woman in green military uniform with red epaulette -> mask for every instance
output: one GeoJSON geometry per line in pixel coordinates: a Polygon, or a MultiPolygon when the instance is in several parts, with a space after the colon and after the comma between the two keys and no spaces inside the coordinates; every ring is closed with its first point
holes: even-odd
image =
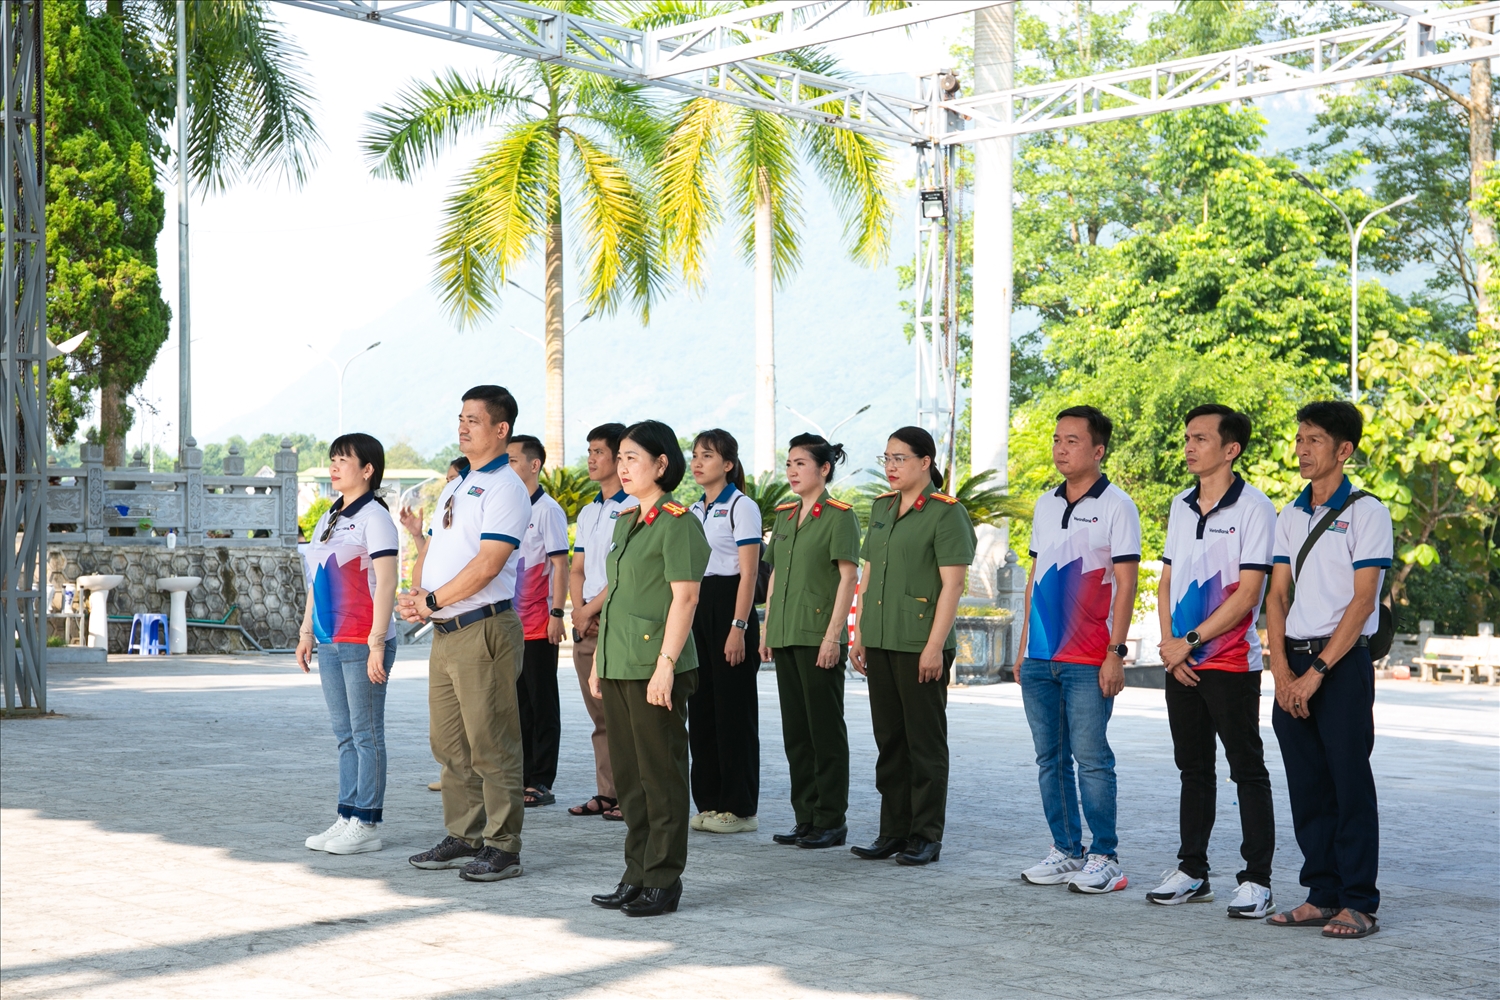
{"type": "Polygon", "coordinates": [[[843,711],[847,620],[854,595],[860,538],[858,522],[850,505],[829,496],[826,486],[835,466],[845,459],[843,448],[813,434],[803,434],[791,439],[786,467],[788,483],[799,499],[778,506],[766,559],[772,569],[760,655],[764,662],[775,658],[785,748],[789,767],[796,826],[788,833],[774,835],[775,842],[809,848],[837,847],[845,842],[849,779],[849,747],[843,711]]]}
{"type": "Polygon", "coordinates": [[[606,564],[607,594],[601,613],[598,643],[590,685],[594,698],[602,695],[610,755],[626,831],[624,876],[613,892],[592,896],[593,903],[634,916],[652,916],[677,910],[687,852],[689,812],[687,701],[697,686],[697,660],[691,629],[701,581],[711,551],[700,523],[672,495],[686,468],[675,431],[659,421],[644,421],[628,428],[620,441],[617,469],[623,490],[641,501],[638,507],[619,514],[606,564]]]}
{"type": "Polygon", "coordinates": [[[923,865],[939,860],[944,825],[949,766],[945,694],[956,647],[955,617],[968,566],[974,558],[976,538],[967,510],[952,496],[937,491],[943,478],[935,463],[936,445],[927,430],[908,426],[894,431],[882,459],[892,491],[874,499],[861,555],[863,562],[855,638],[849,654],[854,668],[867,676],[873,729],[878,751],[875,781],[882,798],[880,835],[870,847],[851,848],[862,859],[895,857],[903,865],[923,865]]]}

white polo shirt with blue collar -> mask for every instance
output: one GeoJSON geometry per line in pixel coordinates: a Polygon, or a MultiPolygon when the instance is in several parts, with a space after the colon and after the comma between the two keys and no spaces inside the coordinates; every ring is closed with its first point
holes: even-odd
{"type": "Polygon", "coordinates": [[[581,598],[584,603],[591,601],[606,589],[607,581],[607,557],[612,542],[615,523],[622,512],[636,507],[640,501],[622,489],[607,498],[601,490],[594,500],[579,511],[576,521],[573,551],[584,555],[584,581],[581,598]]]}
{"type": "MultiPolygon", "coordinates": [[[[1357,499],[1333,522],[1311,549],[1295,582],[1294,598],[1285,624],[1288,639],[1320,639],[1333,635],[1354,595],[1354,571],[1370,567],[1380,568],[1380,587],[1386,570],[1391,566],[1394,546],[1392,520],[1386,507],[1372,495],[1357,499]]],[[[1312,529],[1327,513],[1343,504],[1354,488],[1346,476],[1326,502],[1313,507],[1310,484],[1278,516],[1273,563],[1290,565],[1295,574],[1295,560],[1312,529]]],[[[1378,606],[1361,628],[1361,635],[1372,635],[1379,625],[1378,606]]]]}
{"type": "MultiPolygon", "coordinates": [[[[433,515],[431,537],[423,561],[421,587],[431,593],[451,581],[478,555],[481,541],[502,541],[519,548],[531,520],[532,506],[528,491],[519,476],[509,466],[508,454],[503,453],[480,469],[468,468],[444,487],[433,515]],[[451,505],[452,518],[445,517],[451,505]]],[[[445,619],[515,597],[518,559],[513,551],[498,575],[473,595],[440,608],[435,617],[445,619]]]]}
{"type": "Polygon", "coordinates": [[[759,546],[762,540],[762,515],[757,503],[739,490],[733,483],[728,483],[714,500],[710,501],[705,492],[690,510],[702,523],[711,548],[711,552],[705,576],[737,576],[741,573],[738,552],[741,547],[752,545],[759,546]]]}

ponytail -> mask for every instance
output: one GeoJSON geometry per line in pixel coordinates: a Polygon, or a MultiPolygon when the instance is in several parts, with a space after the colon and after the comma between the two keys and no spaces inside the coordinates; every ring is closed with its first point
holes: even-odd
{"type": "Polygon", "coordinates": [[[931,460],[929,470],[934,488],[941,489],[946,479],[936,461],[936,444],[929,432],[922,428],[914,426],[905,426],[892,431],[890,438],[898,440],[910,447],[918,458],[927,458],[931,460]]]}
{"type": "Polygon", "coordinates": [[[788,450],[799,448],[807,451],[820,470],[823,465],[829,465],[829,473],[825,480],[825,484],[832,478],[833,470],[847,459],[843,444],[831,444],[819,434],[803,433],[791,439],[788,450]]]}

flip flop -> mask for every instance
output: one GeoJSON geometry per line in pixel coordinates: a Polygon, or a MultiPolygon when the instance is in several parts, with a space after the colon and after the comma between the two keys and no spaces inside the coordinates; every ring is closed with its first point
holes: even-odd
{"type": "Polygon", "coordinates": [[[524,806],[528,808],[553,804],[556,800],[555,796],[548,787],[539,785],[533,788],[526,789],[524,796],[524,806]]]}
{"type": "Polygon", "coordinates": [[[1283,913],[1274,915],[1266,918],[1265,923],[1279,927],[1324,927],[1340,911],[1336,908],[1326,907],[1319,907],[1319,916],[1300,920],[1292,918],[1290,910],[1283,913]],[[1284,917],[1285,919],[1276,920],[1276,917],[1284,917]]]}
{"type": "Polygon", "coordinates": [[[616,805],[602,813],[602,818],[607,821],[623,821],[623,815],[618,805],[616,805]]]}
{"type": "Polygon", "coordinates": [[[586,802],[568,809],[569,814],[575,816],[598,816],[618,806],[618,800],[600,795],[594,795],[586,802]]]}
{"type": "Polygon", "coordinates": [[[1322,937],[1340,939],[1359,939],[1375,933],[1380,929],[1375,917],[1358,911],[1348,910],[1354,920],[1330,919],[1321,934],[1322,937]],[[1330,933],[1330,927],[1348,928],[1354,933],[1330,933]]]}

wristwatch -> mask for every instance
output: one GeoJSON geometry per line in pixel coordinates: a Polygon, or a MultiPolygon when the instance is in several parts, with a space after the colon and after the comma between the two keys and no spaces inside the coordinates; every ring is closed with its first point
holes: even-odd
{"type": "Polygon", "coordinates": [[[748,629],[748,622],[744,620],[736,619],[731,622],[733,627],[744,631],[748,629]]]}
{"type": "Polygon", "coordinates": [[[425,599],[426,607],[432,612],[436,612],[441,608],[436,599],[434,592],[428,592],[425,599]]]}
{"type": "Polygon", "coordinates": [[[1111,652],[1124,659],[1130,650],[1126,643],[1120,643],[1108,646],[1108,651],[1111,652]]]}
{"type": "Polygon", "coordinates": [[[1331,669],[1331,665],[1326,663],[1319,655],[1313,662],[1312,669],[1321,675],[1325,675],[1331,669]]]}
{"type": "Polygon", "coordinates": [[[554,608],[550,610],[550,616],[556,618],[560,619],[564,617],[564,611],[560,608],[554,608]]]}
{"type": "Polygon", "coordinates": [[[1183,638],[1191,647],[1196,648],[1202,645],[1204,640],[1196,629],[1187,631],[1183,638]]]}

